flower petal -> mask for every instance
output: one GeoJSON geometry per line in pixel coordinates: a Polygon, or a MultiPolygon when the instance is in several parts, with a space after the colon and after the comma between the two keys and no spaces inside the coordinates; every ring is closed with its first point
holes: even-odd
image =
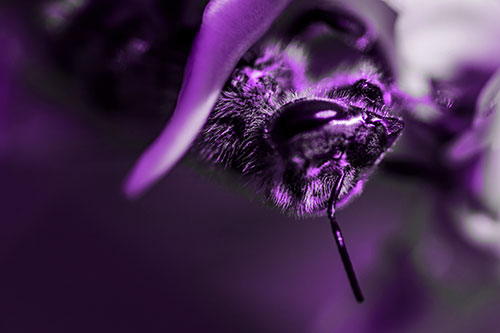
{"type": "Polygon", "coordinates": [[[172,117],[162,133],[141,157],[135,166],[126,182],[124,190],[128,197],[135,197],[139,195],[171,169],[180,159],[188,149],[207,119],[225,82],[241,57],[269,28],[273,22],[288,4],[291,0],[212,0],[206,7],[200,29],[189,58],[178,102],[172,117]]]}

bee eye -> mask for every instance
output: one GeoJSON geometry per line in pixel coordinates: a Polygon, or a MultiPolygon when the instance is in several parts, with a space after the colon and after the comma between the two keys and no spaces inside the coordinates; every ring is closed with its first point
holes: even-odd
{"type": "Polygon", "coordinates": [[[300,100],[288,104],[282,107],[277,118],[273,123],[271,131],[271,139],[277,144],[288,142],[293,137],[298,134],[315,130],[334,120],[344,120],[349,119],[353,114],[338,104],[327,101],[304,100],[300,100]]]}
{"type": "Polygon", "coordinates": [[[377,86],[371,83],[367,82],[367,80],[363,79],[358,81],[354,84],[354,91],[355,89],[357,95],[363,97],[372,103],[378,103],[382,101],[383,101],[383,95],[381,89],[377,86]]]}

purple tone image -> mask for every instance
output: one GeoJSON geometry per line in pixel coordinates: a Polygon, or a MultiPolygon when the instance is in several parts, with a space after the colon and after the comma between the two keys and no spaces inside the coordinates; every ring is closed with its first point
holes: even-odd
{"type": "Polygon", "coordinates": [[[339,332],[496,332],[500,300],[500,77],[500,1],[496,0],[121,0],[4,0],[0,6],[0,205],[0,332],[252,332],[323,333],[339,332]]]}

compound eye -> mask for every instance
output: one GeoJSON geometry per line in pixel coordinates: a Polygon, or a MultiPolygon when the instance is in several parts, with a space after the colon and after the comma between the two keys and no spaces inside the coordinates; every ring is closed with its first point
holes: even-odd
{"type": "Polygon", "coordinates": [[[303,99],[284,105],[278,112],[279,116],[275,120],[272,125],[271,131],[271,137],[275,143],[285,142],[297,135],[301,133],[314,131],[319,129],[334,120],[347,120],[352,115],[343,106],[329,101],[315,100],[309,100],[303,99]]]}
{"type": "Polygon", "coordinates": [[[377,86],[371,83],[364,79],[357,81],[354,85],[354,87],[358,95],[363,97],[370,102],[375,104],[383,101],[383,95],[381,89],[377,86]]]}

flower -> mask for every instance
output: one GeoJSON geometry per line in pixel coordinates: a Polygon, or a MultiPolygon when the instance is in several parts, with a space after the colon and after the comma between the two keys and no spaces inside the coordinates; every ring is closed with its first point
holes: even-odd
{"type": "MultiPolygon", "coordinates": [[[[494,247],[496,253],[500,255],[498,244],[500,240],[498,219],[500,215],[500,177],[498,173],[500,165],[500,107],[498,102],[500,98],[500,45],[497,40],[500,29],[500,2],[493,0],[471,1],[467,0],[425,1],[387,1],[398,13],[395,29],[397,58],[400,75],[400,86],[415,97],[430,96],[432,102],[438,105],[433,111],[433,115],[427,119],[420,114],[415,115],[426,124],[439,123],[433,133],[446,129],[447,139],[439,144],[445,170],[456,180],[454,194],[449,193],[451,202],[460,205],[451,210],[458,225],[466,237],[488,247],[494,247]],[[462,198],[456,202],[451,196],[462,198]],[[443,102],[448,103],[448,107],[443,107],[443,102]]],[[[433,150],[424,146],[422,150],[433,150]]]]}

